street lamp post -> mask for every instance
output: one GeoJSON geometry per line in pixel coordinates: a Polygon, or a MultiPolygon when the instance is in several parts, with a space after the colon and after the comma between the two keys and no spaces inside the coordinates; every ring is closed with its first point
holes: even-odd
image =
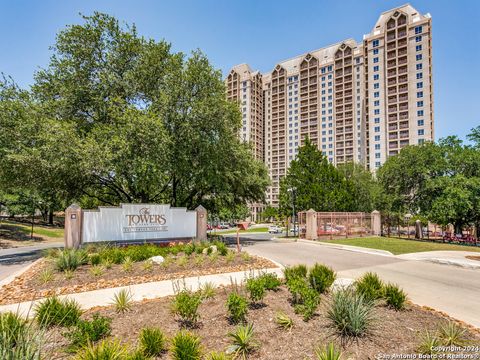
{"type": "MultiPolygon", "coordinates": [[[[296,236],[296,219],[295,204],[296,188],[294,187],[290,188],[288,190],[292,195],[292,214],[293,230],[293,234],[295,238],[296,236]]],[[[287,231],[288,233],[288,228],[287,231]]]]}
{"type": "Polygon", "coordinates": [[[405,215],[405,220],[407,223],[407,238],[410,239],[409,224],[409,222],[412,217],[413,216],[409,213],[408,213],[406,214],[405,215]]]}

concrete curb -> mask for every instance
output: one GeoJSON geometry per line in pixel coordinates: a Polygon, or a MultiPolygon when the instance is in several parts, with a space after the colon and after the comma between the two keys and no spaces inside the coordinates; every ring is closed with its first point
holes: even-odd
{"type": "Polygon", "coordinates": [[[448,259],[436,258],[432,258],[430,259],[426,258],[424,259],[414,259],[414,261],[425,261],[437,264],[446,265],[450,265],[468,269],[473,269],[475,270],[480,269],[480,264],[475,264],[470,262],[458,260],[448,259]]]}
{"type": "MultiPolygon", "coordinates": [[[[76,300],[84,310],[100,306],[108,306],[112,304],[112,299],[117,292],[123,289],[129,290],[132,296],[132,301],[139,301],[174,295],[174,285],[178,284],[181,288],[185,287],[195,291],[205,282],[211,282],[217,286],[226,286],[232,283],[239,283],[252,274],[267,273],[274,273],[281,277],[284,275],[281,269],[276,268],[274,269],[258,269],[239,272],[207,275],[198,277],[179,278],[175,279],[131,285],[113,288],[104,289],[58,296],[62,299],[66,298],[76,300]]],[[[31,317],[34,315],[32,310],[36,304],[45,299],[38,299],[36,300],[13,304],[1,305],[0,312],[12,311],[23,316],[31,317]]]]}
{"type": "Polygon", "coordinates": [[[299,242],[302,242],[312,244],[320,245],[347,251],[364,253],[368,254],[375,255],[390,257],[396,257],[394,254],[388,251],[384,250],[373,249],[358,247],[347,245],[330,244],[328,243],[317,241],[308,240],[302,239],[298,239],[299,242]]]}
{"type": "Polygon", "coordinates": [[[36,264],[42,260],[42,258],[40,258],[29,264],[23,268],[13,274],[12,274],[5,278],[0,281],[0,287],[2,287],[10,283],[17,277],[21,275],[27,271],[36,264]]]}

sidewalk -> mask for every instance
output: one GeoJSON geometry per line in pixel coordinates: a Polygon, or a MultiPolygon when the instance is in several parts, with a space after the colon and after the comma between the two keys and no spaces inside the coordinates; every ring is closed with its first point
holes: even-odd
{"type": "MultiPolygon", "coordinates": [[[[107,306],[112,304],[112,299],[117,292],[123,289],[128,289],[132,295],[132,301],[139,301],[172,295],[174,294],[174,290],[173,285],[178,282],[182,288],[184,286],[195,291],[203,284],[207,282],[211,282],[217,286],[227,286],[235,282],[240,283],[250,275],[250,271],[208,275],[197,277],[191,277],[180,279],[160,281],[113,288],[103,289],[59,296],[59,298],[67,298],[77,300],[83,309],[87,309],[99,306],[107,306]]],[[[0,305],[0,312],[13,311],[25,316],[33,316],[33,309],[37,303],[43,300],[38,298],[38,300],[30,301],[14,304],[0,305]]],[[[260,272],[275,273],[281,277],[283,273],[280,267],[275,269],[255,270],[255,276],[260,272]]]]}
{"type": "Polygon", "coordinates": [[[429,252],[422,252],[397,255],[397,258],[408,260],[426,261],[441,264],[451,265],[458,266],[463,268],[476,269],[480,269],[480,260],[475,260],[467,259],[466,256],[473,256],[480,257],[480,253],[476,252],[462,251],[431,251],[429,252]]]}

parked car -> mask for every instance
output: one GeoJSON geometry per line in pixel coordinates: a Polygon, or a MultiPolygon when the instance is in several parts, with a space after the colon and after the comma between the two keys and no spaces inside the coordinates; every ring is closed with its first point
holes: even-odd
{"type": "Polygon", "coordinates": [[[218,229],[228,229],[230,228],[229,224],[225,223],[221,223],[218,225],[218,229]]]}
{"type": "Polygon", "coordinates": [[[280,227],[276,225],[271,225],[273,226],[269,226],[268,231],[269,233],[278,234],[276,233],[281,233],[281,231],[282,231],[280,227]]]}

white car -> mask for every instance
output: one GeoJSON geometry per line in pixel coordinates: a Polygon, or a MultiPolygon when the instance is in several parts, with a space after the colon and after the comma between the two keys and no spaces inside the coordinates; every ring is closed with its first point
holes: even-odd
{"type": "Polygon", "coordinates": [[[278,234],[276,233],[281,233],[281,228],[279,226],[273,225],[271,226],[269,226],[268,231],[269,233],[278,234]]]}

